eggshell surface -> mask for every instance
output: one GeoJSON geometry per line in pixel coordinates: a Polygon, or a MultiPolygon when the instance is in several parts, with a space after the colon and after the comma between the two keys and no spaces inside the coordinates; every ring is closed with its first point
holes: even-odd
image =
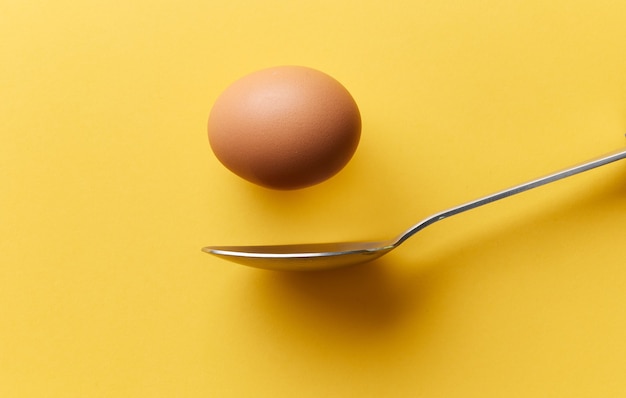
{"type": "Polygon", "coordinates": [[[311,68],[299,66],[281,66],[258,71],[244,77],[229,86],[217,99],[210,113],[208,124],[208,132],[211,148],[222,164],[239,176],[253,183],[273,189],[296,189],[314,185],[327,179],[339,172],[351,159],[358,145],[361,131],[361,117],[356,103],[346,88],[331,76],[311,68]]]}

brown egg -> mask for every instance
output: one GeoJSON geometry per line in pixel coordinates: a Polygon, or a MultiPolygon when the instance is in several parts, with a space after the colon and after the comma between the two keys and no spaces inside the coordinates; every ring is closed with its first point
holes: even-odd
{"type": "Polygon", "coordinates": [[[216,101],[211,111],[208,123],[209,140],[213,151],[222,164],[239,176],[258,185],[276,189],[295,189],[310,186],[326,180],[341,170],[352,157],[358,145],[361,129],[360,113],[354,99],[340,83],[326,74],[310,68],[298,66],[281,66],[258,71],[246,76],[229,86],[216,101]]]}

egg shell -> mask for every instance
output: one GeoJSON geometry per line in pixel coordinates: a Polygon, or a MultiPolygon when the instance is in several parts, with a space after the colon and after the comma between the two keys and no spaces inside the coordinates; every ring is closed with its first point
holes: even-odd
{"type": "Polygon", "coordinates": [[[258,185],[276,189],[295,189],[310,186],[326,180],[341,170],[351,159],[359,143],[361,130],[361,119],[357,104],[346,88],[329,75],[311,68],[299,66],[281,66],[258,71],[244,77],[229,86],[216,100],[209,117],[208,132],[211,148],[222,164],[239,176],[258,185]]]}

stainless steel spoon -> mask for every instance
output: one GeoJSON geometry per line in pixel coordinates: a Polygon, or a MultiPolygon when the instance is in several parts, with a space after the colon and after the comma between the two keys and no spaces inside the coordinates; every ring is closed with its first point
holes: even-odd
{"type": "Polygon", "coordinates": [[[373,260],[382,256],[397,247],[416,233],[436,222],[452,216],[513,195],[574,175],[626,158],[626,148],[577,165],[513,187],[489,195],[434,214],[417,223],[398,236],[389,240],[370,242],[352,242],[261,246],[211,246],[203,248],[203,251],[234,262],[248,266],[272,270],[303,271],[311,271],[335,268],[358,264],[373,260]]]}

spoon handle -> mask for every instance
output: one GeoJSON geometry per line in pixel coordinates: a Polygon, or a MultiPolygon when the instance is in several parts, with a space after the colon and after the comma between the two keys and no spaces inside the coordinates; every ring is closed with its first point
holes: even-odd
{"type": "Polygon", "coordinates": [[[617,161],[626,158],[626,149],[622,149],[550,174],[512,187],[448,209],[435,214],[425,219],[414,225],[397,237],[393,246],[397,246],[416,233],[430,225],[436,222],[457,214],[521,193],[537,187],[541,186],[617,161]]]}

